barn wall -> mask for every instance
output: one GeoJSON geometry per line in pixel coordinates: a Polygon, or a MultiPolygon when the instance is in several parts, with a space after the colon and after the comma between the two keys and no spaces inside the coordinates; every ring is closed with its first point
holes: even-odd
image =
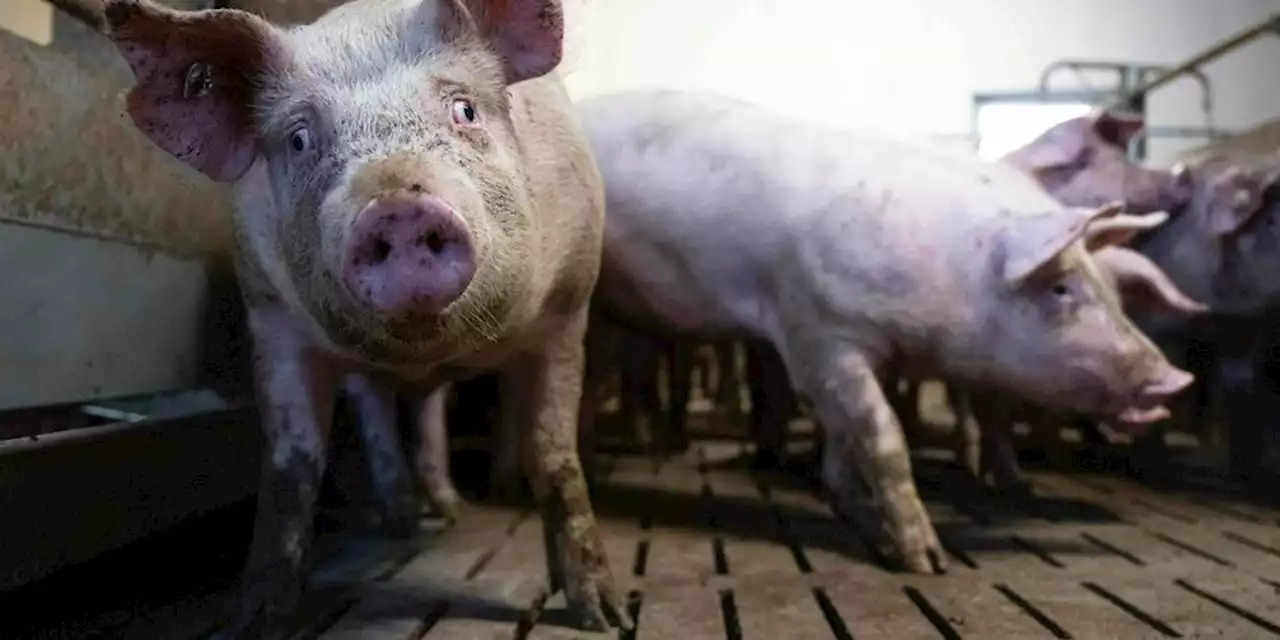
{"type": "MultiPolygon", "coordinates": [[[[870,122],[890,129],[954,138],[969,134],[973,92],[1033,89],[1046,65],[1061,58],[1113,59],[1163,64],[1174,64],[1280,9],[1278,0],[1072,0],[896,0],[889,2],[866,0],[612,0],[590,3],[579,31],[584,40],[569,84],[576,97],[634,87],[706,88],[787,110],[801,117],[839,123],[870,122]]],[[[1243,128],[1280,115],[1280,85],[1272,81],[1280,54],[1280,39],[1269,36],[1227,55],[1205,69],[1215,85],[1216,126],[1243,128]]],[[[1149,105],[1150,121],[1157,125],[1204,125],[1195,85],[1182,79],[1154,94],[1149,105]]],[[[1154,142],[1149,150],[1152,160],[1168,160],[1182,146],[1197,146],[1202,139],[1182,143],[1154,142]]]]}

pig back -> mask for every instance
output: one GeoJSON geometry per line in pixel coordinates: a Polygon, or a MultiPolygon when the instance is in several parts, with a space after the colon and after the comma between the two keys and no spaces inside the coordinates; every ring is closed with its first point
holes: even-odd
{"type": "Polygon", "coordinates": [[[1051,198],[1020,173],[966,155],[859,131],[841,131],[801,122],[728,98],[706,94],[657,91],[622,93],[585,100],[578,106],[606,183],[608,207],[600,297],[661,314],[694,317],[687,324],[746,328],[770,335],[780,331],[778,307],[830,309],[851,322],[867,319],[887,327],[899,321],[949,323],[965,312],[961,301],[980,284],[984,240],[991,234],[993,218],[1056,209],[1051,198]]]}

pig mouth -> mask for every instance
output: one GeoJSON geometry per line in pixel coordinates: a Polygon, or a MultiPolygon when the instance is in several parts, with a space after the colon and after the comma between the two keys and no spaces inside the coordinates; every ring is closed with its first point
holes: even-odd
{"type": "Polygon", "coordinates": [[[1168,418],[1171,414],[1169,410],[1164,404],[1166,397],[1159,395],[1144,395],[1136,397],[1124,408],[1113,414],[1112,419],[1115,425],[1131,435],[1135,435],[1145,430],[1158,421],[1168,418]]]}

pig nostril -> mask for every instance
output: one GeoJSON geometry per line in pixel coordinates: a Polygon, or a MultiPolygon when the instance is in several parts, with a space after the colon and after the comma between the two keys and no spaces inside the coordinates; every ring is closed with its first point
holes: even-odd
{"type": "Polygon", "coordinates": [[[391,252],[391,246],[384,240],[379,239],[373,246],[370,254],[372,259],[375,264],[381,263],[385,261],[391,252]]]}
{"type": "Polygon", "coordinates": [[[443,251],[445,247],[445,242],[439,233],[434,231],[419,237],[419,244],[425,246],[430,251],[437,254],[443,251]]]}

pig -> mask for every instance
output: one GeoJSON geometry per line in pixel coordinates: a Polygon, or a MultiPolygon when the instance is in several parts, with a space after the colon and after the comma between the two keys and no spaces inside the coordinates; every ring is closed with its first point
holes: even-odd
{"type": "MultiPolygon", "coordinates": [[[[1192,200],[1190,174],[1182,164],[1169,169],[1145,167],[1129,159],[1125,149],[1145,126],[1140,115],[1114,110],[1097,110],[1055,125],[1030,142],[1006,154],[1000,160],[1027,173],[1064,206],[1087,207],[1120,201],[1128,213],[1141,215],[1155,212],[1180,211],[1192,200]]],[[[1112,265],[1121,272],[1112,274],[1112,283],[1120,276],[1126,286],[1120,293],[1126,309],[1153,314],[1161,305],[1174,314],[1198,315],[1205,307],[1182,293],[1157,266],[1130,252],[1108,246],[1099,263],[1104,275],[1112,265]],[[1141,299],[1130,302],[1132,295],[1141,299]]],[[[982,444],[982,452],[999,451],[999,457],[979,456],[978,427],[968,415],[967,402],[960,398],[961,390],[948,386],[948,398],[957,420],[957,458],[976,475],[992,474],[999,489],[1026,493],[1012,453],[1010,425],[992,426],[989,436],[994,442],[982,444]],[[998,464],[999,468],[983,468],[978,458],[998,464]]],[[[985,399],[979,402],[989,421],[998,415],[1004,422],[1019,416],[1030,419],[1033,434],[1051,449],[1056,443],[1057,430],[1045,421],[1052,420],[1051,413],[1010,399],[985,399]]],[[[919,403],[914,396],[904,402],[919,403]]]]}
{"type": "MultiPolygon", "coordinates": [[[[1259,343],[1277,302],[1280,285],[1271,275],[1280,265],[1275,248],[1280,242],[1280,232],[1275,229],[1280,207],[1276,197],[1280,180],[1280,156],[1248,150],[1206,150],[1165,169],[1141,167],[1129,159],[1123,150],[1142,127],[1139,119],[1112,113],[1097,113],[1058,125],[1004,158],[1030,174],[1057,198],[1067,204],[1121,197],[1132,211],[1168,210],[1174,220],[1135,239],[1135,247],[1167,274],[1172,284],[1211,309],[1206,317],[1176,313],[1141,313],[1134,317],[1141,327],[1163,341],[1182,345],[1190,363],[1205,350],[1221,352],[1221,362],[1203,362],[1197,371],[1202,387],[1215,377],[1230,401],[1233,462],[1240,476],[1256,475],[1264,485],[1272,475],[1263,465],[1250,461],[1255,454],[1268,448],[1263,442],[1269,430],[1257,424],[1259,412],[1254,403],[1267,404],[1267,386],[1260,372],[1267,348],[1259,343]]],[[[1208,389],[1202,389],[1189,409],[1193,423],[1208,416],[1208,389]]],[[[1139,459],[1162,443],[1160,427],[1139,439],[1139,459]]]]}
{"type": "Polygon", "coordinates": [[[558,74],[564,27],[560,3],[553,0],[357,0],[331,10],[311,24],[282,28],[248,12],[226,9],[180,13],[149,0],[107,0],[99,22],[137,76],[126,103],[133,123],[155,146],[212,180],[232,184],[235,202],[235,262],[255,351],[254,373],[267,445],[254,535],[232,635],[258,637],[277,634],[299,600],[309,555],[311,524],[335,395],[340,387],[363,387],[367,419],[390,414],[391,388],[417,393],[488,370],[502,373],[504,419],[519,422],[528,475],[542,511],[550,586],[565,592],[569,608],[583,627],[633,626],[605,556],[574,443],[588,305],[598,275],[604,200],[600,177],[558,74]]]}
{"type": "MultiPolygon", "coordinates": [[[[1182,322],[1167,316],[1140,319],[1154,336],[1165,341],[1210,345],[1217,360],[1214,371],[1227,411],[1232,473],[1262,489],[1273,487],[1280,451],[1274,441],[1275,431],[1257,411],[1275,405],[1268,366],[1277,308],[1280,302],[1280,247],[1280,154],[1234,151],[1200,157],[1189,168],[1196,195],[1179,216],[1157,232],[1135,240],[1135,247],[1165,271],[1179,288],[1208,305],[1211,312],[1200,322],[1182,322]]],[[[1131,461],[1140,472],[1161,442],[1153,436],[1138,447],[1131,461]]],[[[1196,407],[1201,415],[1208,408],[1196,407]]]]}
{"type": "Polygon", "coordinates": [[[638,91],[595,97],[577,105],[606,185],[608,214],[596,299],[633,322],[703,339],[764,339],[776,350],[798,394],[808,397],[823,428],[822,475],[833,511],[866,531],[874,548],[912,573],[945,571],[941,545],[915,488],[903,434],[877,377],[891,362],[906,372],[993,383],[1037,401],[1118,418],[1142,418],[1191,381],[1191,375],[1174,368],[1118,308],[1085,247],[1085,228],[1096,218],[1113,217],[1118,225],[1142,225],[1114,208],[1063,208],[1029,178],[1011,168],[858,130],[837,130],[769,112],[728,97],[681,91],[638,91]]]}

